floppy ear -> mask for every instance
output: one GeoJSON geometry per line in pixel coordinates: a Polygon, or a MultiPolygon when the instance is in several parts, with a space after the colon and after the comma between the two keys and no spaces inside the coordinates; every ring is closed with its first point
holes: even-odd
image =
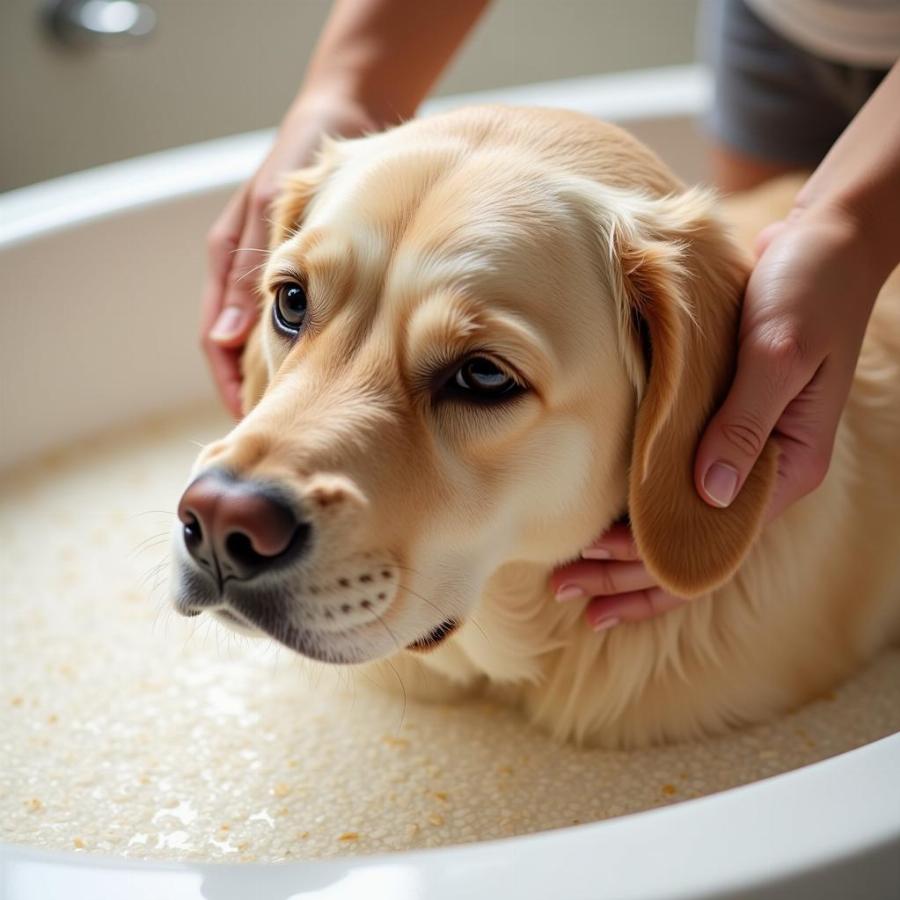
{"type": "Polygon", "coordinates": [[[636,417],[629,477],[629,513],[633,532],[644,563],[665,589],[687,598],[713,589],[732,577],[758,535],[776,471],[776,448],[770,440],[734,502],[727,509],[712,508],[698,496],[693,476],[696,447],[710,417],[724,398],[734,374],[741,303],[750,263],[712,214],[713,199],[703,191],[691,191],[675,196],[657,199],[624,197],[621,212],[614,203],[609,238],[620,268],[615,274],[621,327],[644,354],[648,377],[636,417]]]}
{"type": "MultiPolygon", "coordinates": [[[[269,248],[274,249],[295,234],[301,227],[309,206],[317,191],[336,165],[339,154],[336,143],[326,137],[317,161],[314,165],[291,173],[284,178],[280,192],[271,205],[269,248]]],[[[243,415],[247,414],[260,400],[268,384],[269,378],[268,364],[264,352],[261,329],[267,326],[261,319],[253,329],[244,348],[241,360],[242,382],[241,400],[243,415]]]]}
{"type": "Polygon", "coordinates": [[[326,137],[315,164],[290,173],[283,178],[280,192],[271,205],[270,222],[269,247],[273,249],[292,236],[302,225],[310,204],[319,189],[336,166],[339,155],[339,144],[326,137]]]}

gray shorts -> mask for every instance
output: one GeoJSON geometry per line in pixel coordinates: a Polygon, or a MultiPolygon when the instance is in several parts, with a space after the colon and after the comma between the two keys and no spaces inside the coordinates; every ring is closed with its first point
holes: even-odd
{"type": "Polygon", "coordinates": [[[705,0],[701,13],[699,35],[701,53],[712,69],[715,83],[713,107],[706,124],[713,137],[738,152],[762,161],[815,168],[880,82],[888,70],[866,68],[832,62],[808,52],[772,30],[741,0],[705,0]]]}

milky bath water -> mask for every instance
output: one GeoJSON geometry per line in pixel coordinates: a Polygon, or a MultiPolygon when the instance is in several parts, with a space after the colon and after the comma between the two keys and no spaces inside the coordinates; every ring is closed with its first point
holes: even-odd
{"type": "Polygon", "coordinates": [[[0,840],[48,848],[161,859],[270,861],[398,850],[483,840],[598,820],[693,798],[806,765],[900,730],[900,651],[890,651],[838,691],[772,723],[696,744],[634,752],[588,751],[559,745],[528,726],[515,712],[481,699],[447,706],[421,704],[350,682],[345,671],[314,666],[267,640],[240,638],[207,618],[181,619],[169,607],[166,564],[173,512],[199,444],[221,435],[228,424],[213,412],[194,411],[81,444],[7,473],[0,482],[2,633],[0,637],[0,840]]]}

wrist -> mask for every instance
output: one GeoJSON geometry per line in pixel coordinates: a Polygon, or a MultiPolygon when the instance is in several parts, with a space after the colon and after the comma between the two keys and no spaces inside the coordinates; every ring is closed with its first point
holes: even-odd
{"type": "Polygon", "coordinates": [[[415,113],[415,106],[401,97],[399,92],[391,91],[381,84],[377,72],[370,73],[356,65],[347,64],[329,66],[326,71],[317,70],[309,73],[292,105],[293,109],[318,116],[341,117],[351,122],[363,123],[368,131],[378,131],[412,117],[415,113]]]}
{"type": "Polygon", "coordinates": [[[787,221],[815,231],[829,251],[830,263],[853,275],[853,281],[859,289],[853,293],[871,304],[896,265],[896,248],[885,241],[884,245],[872,240],[871,227],[864,210],[843,198],[808,198],[801,190],[787,221]]]}
{"type": "Polygon", "coordinates": [[[280,134],[304,132],[311,130],[318,134],[338,138],[352,138],[383,130],[389,123],[357,98],[331,87],[327,90],[303,89],[296,97],[288,109],[280,125],[280,134]]]}
{"type": "Polygon", "coordinates": [[[876,294],[900,261],[900,245],[897,241],[891,215],[881,215],[880,201],[870,196],[871,192],[859,189],[824,195],[811,189],[808,182],[797,196],[791,216],[822,223],[842,235],[842,255],[848,263],[853,263],[868,284],[873,284],[876,294]]]}

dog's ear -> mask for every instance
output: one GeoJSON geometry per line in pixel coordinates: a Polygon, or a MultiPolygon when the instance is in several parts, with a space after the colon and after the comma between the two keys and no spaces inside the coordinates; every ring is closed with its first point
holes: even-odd
{"type": "MultiPolygon", "coordinates": [[[[291,173],[285,177],[278,195],[270,206],[269,248],[274,249],[294,234],[301,228],[311,201],[326,179],[335,168],[341,158],[340,145],[326,137],[316,162],[310,166],[291,173]]],[[[250,334],[241,356],[242,388],[241,393],[242,411],[245,416],[259,401],[269,383],[269,370],[264,350],[261,330],[265,325],[260,319],[250,334]]]]}
{"type": "Polygon", "coordinates": [[[319,189],[334,169],[340,156],[339,146],[336,142],[326,138],[321,151],[313,165],[290,173],[283,179],[279,193],[270,206],[270,221],[269,248],[273,249],[292,236],[302,225],[310,204],[319,189]]]}
{"type": "Polygon", "coordinates": [[[733,379],[741,302],[750,263],[714,216],[712,198],[705,192],[696,190],[660,199],[637,197],[620,191],[602,200],[601,231],[609,245],[613,267],[612,279],[622,339],[632,343],[626,350],[633,360],[642,356],[646,378],[636,416],[629,479],[629,514],[637,546],[647,567],[664,588],[687,598],[713,589],[732,577],[760,531],[776,472],[776,449],[770,440],[733,503],[727,509],[712,508],[699,497],[694,482],[694,456],[707,422],[724,397],[733,379]]]}

